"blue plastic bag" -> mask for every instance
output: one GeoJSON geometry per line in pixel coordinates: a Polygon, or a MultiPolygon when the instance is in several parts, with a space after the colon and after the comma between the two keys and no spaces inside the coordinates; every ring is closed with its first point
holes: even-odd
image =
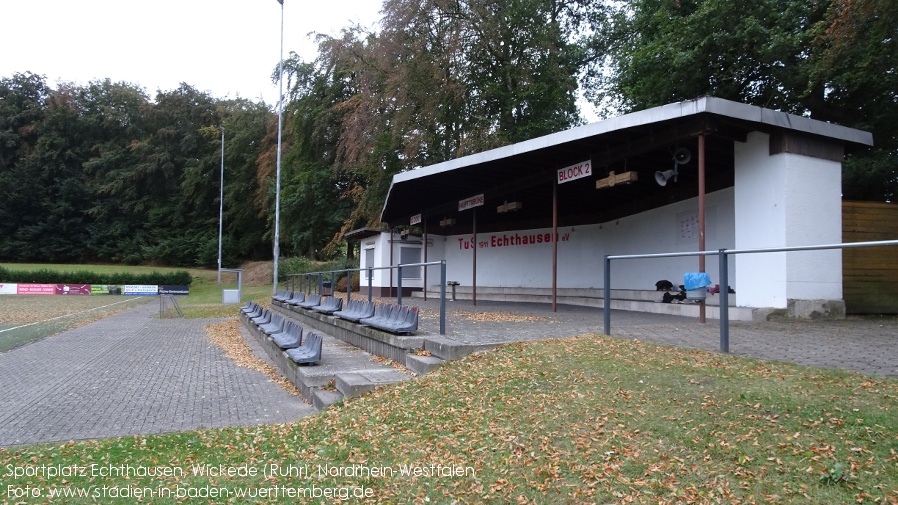
{"type": "Polygon", "coordinates": [[[684,273],[684,287],[687,291],[692,290],[705,288],[711,285],[711,281],[709,275],[705,272],[696,272],[692,273],[684,273]]]}

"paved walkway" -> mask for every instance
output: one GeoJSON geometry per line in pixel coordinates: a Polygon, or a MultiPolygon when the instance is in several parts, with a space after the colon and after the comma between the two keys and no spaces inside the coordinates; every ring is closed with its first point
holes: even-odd
{"type": "MultiPolygon", "coordinates": [[[[898,377],[898,318],[893,317],[851,318],[839,321],[788,320],[763,322],[730,322],[730,354],[831,368],[841,368],[884,377],[898,377]]],[[[470,343],[507,342],[561,337],[603,332],[603,309],[563,305],[559,305],[556,313],[551,312],[549,304],[478,301],[477,307],[466,301],[447,302],[447,337],[470,343]]],[[[705,325],[692,318],[614,310],[612,314],[611,331],[613,336],[682,347],[720,351],[719,321],[709,319],[705,325]]],[[[403,302],[423,307],[419,333],[439,334],[439,300],[411,298],[403,302]]]]}
{"type": "Polygon", "coordinates": [[[79,328],[0,354],[0,446],[168,432],[200,428],[287,422],[313,413],[314,409],[299,398],[289,394],[262,373],[238,366],[205,337],[204,325],[215,321],[183,319],[156,319],[157,306],[150,303],[79,328]]]}

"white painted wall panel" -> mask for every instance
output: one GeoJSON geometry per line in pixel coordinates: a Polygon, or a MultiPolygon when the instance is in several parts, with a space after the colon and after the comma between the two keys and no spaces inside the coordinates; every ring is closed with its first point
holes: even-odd
{"type": "MultiPolygon", "coordinates": [[[[786,158],[781,156],[769,156],[769,135],[756,132],[750,134],[746,143],[735,142],[735,249],[781,247],[786,243],[785,200],[785,188],[784,179],[786,158]]],[[[787,303],[786,286],[786,253],[760,254],[740,255],[734,258],[738,299],[740,306],[785,308],[787,303]]]]}
{"type": "MultiPolygon", "coordinates": [[[[746,143],[735,143],[735,207],[736,249],[746,249],[824,244],[841,243],[841,163],[787,153],[769,156],[769,139],[767,134],[751,133],[746,143]]],[[[815,252],[767,253],[740,255],[735,258],[740,306],[786,308],[790,299],[841,299],[841,251],[836,250],[815,252]]]]}
{"type": "MultiPolygon", "coordinates": [[[[841,243],[842,239],[841,184],[841,163],[792,154],[781,154],[787,158],[788,168],[785,186],[786,196],[785,201],[786,241],[789,246],[794,246],[841,243]]],[[[837,300],[842,299],[842,267],[840,250],[788,252],[786,262],[787,274],[787,299],[798,299],[813,300],[818,299],[837,300]]]]}
{"type": "MultiPolygon", "coordinates": [[[[560,228],[558,247],[558,288],[601,288],[603,284],[602,262],[605,254],[631,254],[698,250],[698,236],[681,237],[683,215],[697,215],[697,198],[607,223],[560,228]]],[[[477,236],[477,266],[478,286],[549,288],[552,284],[552,246],[550,229],[497,233],[482,233],[477,236]]],[[[698,259],[693,257],[644,260],[620,260],[612,263],[612,288],[653,289],[656,281],[664,278],[680,285],[684,273],[698,271],[698,259]]],[[[706,249],[733,248],[733,190],[730,188],[707,195],[706,249]]],[[[446,236],[444,243],[448,278],[466,285],[472,285],[473,252],[470,235],[446,236]]],[[[717,258],[707,258],[706,269],[714,280],[718,277],[717,258]]],[[[735,268],[731,266],[730,275],[734,279],[735,268]]],[[[433,249],[430,254],[439,254],[433,249]]]]}

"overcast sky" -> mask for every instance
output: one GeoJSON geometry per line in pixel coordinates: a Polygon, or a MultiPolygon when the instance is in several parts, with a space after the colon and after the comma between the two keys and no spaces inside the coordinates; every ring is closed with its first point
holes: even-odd
{"type": "MultiPolygon", "coordinates": [[[[0,9],[0,77],[9,78],[15,73],[28,71],[46,76],[49,84],[54,87],[59,80],[80,84],[107,78],[139,85],[154,99],[157,90],[172,90],[185,82],[218,98],[239,96],[276,104],[278,88],[268,77],[279,60],[281,7],[276,0],[4,0],[0,9]]],[[[316,47],[307,34],[314,31],[334,35],[355,21],[370,28],[379,18],[381,0],[284,0],[284,56],[294,50],[309,62],[316,55],[316,47]]]]}

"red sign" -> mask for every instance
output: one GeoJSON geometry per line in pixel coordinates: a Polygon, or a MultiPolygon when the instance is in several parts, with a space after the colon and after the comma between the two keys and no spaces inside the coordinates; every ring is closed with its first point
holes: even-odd
{"type": "Polygon", "coordinates": [[[586,161],[557,170],[558,184],[564,183],[583,178],[592,176],[591,163],[590,161],[586,161]]]}
{"type": "Polygon", "coordinates": [[[60,284],[56,285],[55,294],[60,295],[91,295],[91,286],[85,284],[79,285],[60,284]]]}
{"type": "Polygon", "coordinates": [[[33,295],[52,295],[56,294],[56,284],[20,284],[17,285],[17,294],[22,295],[22,294],[33,295]]]}

